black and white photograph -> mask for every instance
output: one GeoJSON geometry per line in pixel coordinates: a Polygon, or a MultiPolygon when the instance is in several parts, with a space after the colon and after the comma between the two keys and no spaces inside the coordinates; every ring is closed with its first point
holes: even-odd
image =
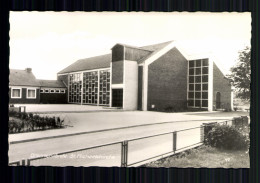
{"type": "Polygon", "coordinates": [[[9,108],[8,134],[9,148],[8,152],[9,166],[104,167],[135,167],[220,168],[250,168],[249,148],[250,144],[250,130],[251,34],[251,13],[171,12],[47,12],[11,11],[10,15],[9,108]]]}

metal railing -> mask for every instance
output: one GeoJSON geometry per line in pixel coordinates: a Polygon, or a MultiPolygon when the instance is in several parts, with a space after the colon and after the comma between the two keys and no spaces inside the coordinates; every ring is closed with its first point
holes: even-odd
{"type": "Polygon", "coordinates": [[[9,165],[14,166],[24,165],[29,166],[101,166],[116,166],[127,167],[135,165],[141,165],[150,160],[154,160],[180,152],[190,148],[198,146],[204,143],[205,130],[210,130],[206,127],[211,127],[216,124],[235,126],[243,120],[244,125],[248,121],[248,117],[233,118],[232,120],[227,120],[208,123],[204,123],[197,127],[153,135],[136,138],[105,144],[84,148],[48,155],[35,157],[20,161],[10,162],[9,165]],[[105,157],[113,157],[111,158],[103,158],[105,157]]]}

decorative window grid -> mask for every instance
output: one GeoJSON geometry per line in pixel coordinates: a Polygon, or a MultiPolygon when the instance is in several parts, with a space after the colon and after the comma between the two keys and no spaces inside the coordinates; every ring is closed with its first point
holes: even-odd
{"type": "Polygon", "coordinates": [[[87,72],[83,73],[83,101],[81,101],[85,104],[97,104],[98,102],[98,71],[94,71],[92,72],[87,72]]]}
{"type": "Polygon", "coordinates": [[[69,77],[69,94],[68,101],[71,103],[81,103],[81,93],[82,81],[80,79],[80,74],[78,73],[76,74],[70,74],[69,77]]]}
{"type": "Polygon", "coordinates": [[[99,88],[100,89],[99,92],[99,104],[104,105],[109,105],[110,97],[110,71],[108,70],[104,71],[100,71],[99,88]]]}
{"type": "Polygon", "coordinates": [[[208,106],[208,77],[209,72],[208,63],[208,59],[200,59],[198,60],[193,60],[189,61],[188,83],[188,105],[189,107],[200,108],[207,108],[208,106]]]}

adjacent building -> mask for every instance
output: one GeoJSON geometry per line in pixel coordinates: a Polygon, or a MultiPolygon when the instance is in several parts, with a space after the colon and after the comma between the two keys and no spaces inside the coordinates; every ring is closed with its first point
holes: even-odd
{"type": "Polygon", "coordinates": [[[26,68],[25,70],[11,69],[10,68],[9,85],[9,103],[12,104],[28,104],[51,103],[67,103],[67,88],[65,84],[58,80],[40,80],[36,79],[33,73],[31,68],[26,68]]]}
{"type": "Polygon", "coordinates": [[[214,61],[214,57],[207,55],[196,55],[191,56],[186,54],[177,47],[174,41],[167,42],[143,47],[138,47],[122,44],[116,44],[111,50],[111,54],[108,54],[79,60],[57,73],[57,79],[67,87],[67,102],[77,104],[100,105],[122,108],[126,110],[149,110],[162,111],[168,108],[189,109],[207,110],[210,111],[218,109],[232,109],[233,107],[231,86],[229,82],[225,77],[214,61]]]}

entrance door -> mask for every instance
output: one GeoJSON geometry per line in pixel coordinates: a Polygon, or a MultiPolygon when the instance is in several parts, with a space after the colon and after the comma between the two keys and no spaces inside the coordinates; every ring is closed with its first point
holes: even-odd
{"type": "Polygon", "coordinates": [[[221,96],[220,92],[217,92],[216,95],[216,109],[220,109],[221,107],[221,96]]]}
{"type": "Polygon", "coordinates": [[[112,107],[123,107],[123,89],[112,89],[112,107]]]}

